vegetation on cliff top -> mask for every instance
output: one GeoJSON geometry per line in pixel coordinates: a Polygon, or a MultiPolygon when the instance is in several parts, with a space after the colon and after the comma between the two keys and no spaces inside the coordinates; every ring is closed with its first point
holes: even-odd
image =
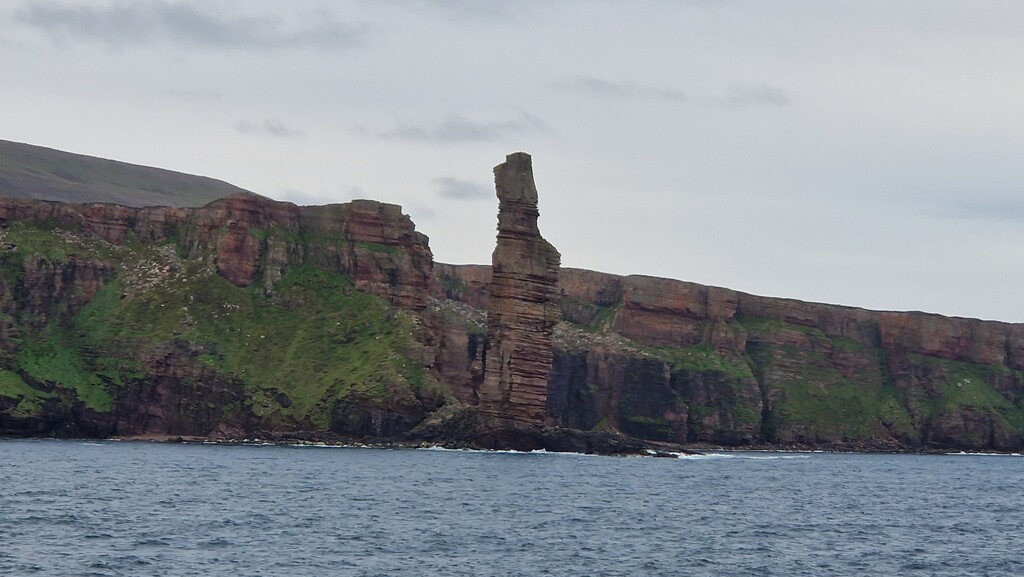
{"type": "MultiPolygon", "coordinates": [[[[210,255],[184,261],[172,245],[143,245],[129,241],[122,248],[66,231],[47,230],[20,223],[6,230],[7,247],[0,256],[8,283],[19,283],[19,267],[28,258],[64,263],[72,257],[78,262],[115,262],[113,275],[86,305],[71,316],[56,314],[61,303],[55,303],[44,327],[32,328],[40,321],[18,313],[11,319],[20,344],[9,356],[0,379],[0,395],[17,400],[16,417],[40,412],[41,400],[56,394],[69,403],[79,402],[96,413],[110,412],[139,383],[169,375],[186,382],[216,381],[241,384],[245,397],[222,409],[225,422],[249,416],[266,428],[331,429],[339,403],[421,414],[424,402],[433,407],[444,403],[450,394],[423,369],[417,324],[409,314],[390,307],[383,299],[357,290],[346,276],[306,266],[294,266],[274,284],[272,293],[264,294],[261,282],[249,288],[236,287],[214,272],[210,255]]],[[[24,312],[23,303],[7,302],[7,308],[24,312]]],[[[11,299],[32,298],[16,290],[11,299]]]]}

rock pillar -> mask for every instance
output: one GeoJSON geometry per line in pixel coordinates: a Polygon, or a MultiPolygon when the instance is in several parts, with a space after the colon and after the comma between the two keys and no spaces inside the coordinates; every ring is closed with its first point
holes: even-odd
{"type": "Polygon", "coordinates": [[[559,318],[558,293],[560,258],[558,251],[541,236],[538,226],[538,197],[532,171],[532,160],[528,154],[520,152],[506,156],[506,162],[494,168],[496,191],[499,201],[497,244],[492,259],[492,276],[488,314],[488,338],[484,382],[479,391],[480,409],[484,416],[532,425],[548,425],[546,408],[547,382],[552,363],[552,331],[559,318]]]}

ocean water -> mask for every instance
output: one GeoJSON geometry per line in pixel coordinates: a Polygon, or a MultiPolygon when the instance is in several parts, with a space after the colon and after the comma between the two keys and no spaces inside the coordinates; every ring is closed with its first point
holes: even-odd
{"type": "Polygon", "coordinates": [[[558,454],[105,442],[0,440],[0,576],[540,576],[752,576],[849,575],[1024,576],[1024,459],[1012,456],[934,456],[801,453],[723,453],[691,458],[620,458],[558,454]]]}

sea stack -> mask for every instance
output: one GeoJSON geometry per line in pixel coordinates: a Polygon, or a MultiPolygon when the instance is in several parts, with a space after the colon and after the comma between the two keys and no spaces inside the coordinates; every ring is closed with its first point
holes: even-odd
{"type": "Polygon", "coordinates": [[[505,162],[494,168],[496,192],[499,202],[497,242],[492,259],[492,275],[487,321],[488,336],[484,380],[479,392],[481,414],[501,429],[551,425],[546,408],[548,375],[551,369],[553,329],[559,318],[558,293],[560,253],[541,236],[538,226],[538,195],[534,180],[530,155],[519,152],[508,155],[505,162]]]}

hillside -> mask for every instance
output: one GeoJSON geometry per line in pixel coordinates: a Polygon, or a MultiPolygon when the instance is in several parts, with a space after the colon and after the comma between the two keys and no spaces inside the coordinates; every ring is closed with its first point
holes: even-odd
{"type": "Polygon", "coordinates": [[[396,206],[369,201],[319,207],[301,207],[241,193],[196,209],[162,208],[135,209],[108,204],[74,205],[0,198],[0,433],[105,436],[117,434],[164,434],[206,435],[214,431],[329,431],[356,436],[377,436],[405,430],[445,402],[444,391],[424,369],[414,310],[422,308],[431,259],[425,240],[396,206]]]}
{"type": "Polygon", "coordinates": [[[499,246],[492,266],[435,264],[426,239],[398,206],[372,201],[301,207],[247,193],[234,194],[197,208],[133,207],[0,198],[0,435],[176,435],[221,438],[335,438],[440,442],[476,446],[617,451],[644,442],[865,450],[1020,450],[1024,444],[1024,325],[900,312],[884,312],[758,296],[676,280],[558,268],[558,252],[539,236],[529,156],[509,155],[518,168],[499,183],[499,246]]]}
{"type": "Polygon", "coordinates": [[[219,180],[171,171],[65,152],[43,147],[0,140],[0,197],[27,198],[59,201],[71,203],[106,202],[138,207],[153,206],[195,207],[244,190],[219,180]]]}

